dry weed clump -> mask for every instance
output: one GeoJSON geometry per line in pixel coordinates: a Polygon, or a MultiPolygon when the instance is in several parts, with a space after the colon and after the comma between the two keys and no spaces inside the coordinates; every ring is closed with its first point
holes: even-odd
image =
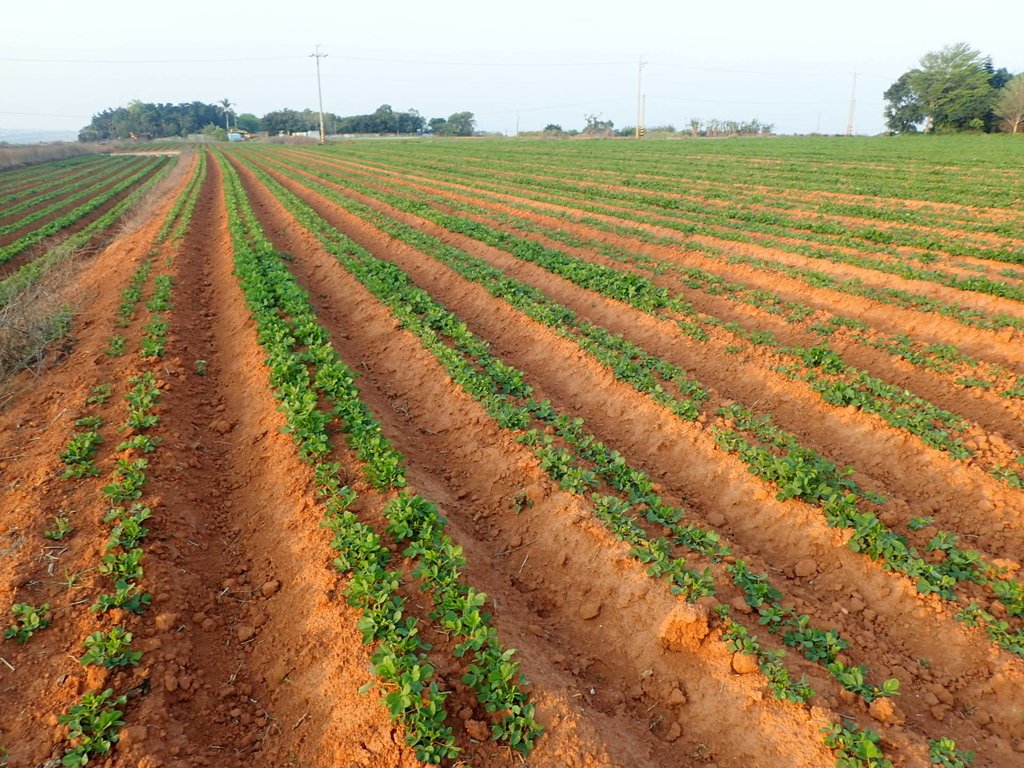
{"type": "Polygon", "coordinates": [[[72,306],[76,305],[74,294],[74,276],[79,272],[81,257],[75,254],[69,254],[36,280],[13,293],[0,306],[0,387],[4,387],[15,374],[28,368],[37,368],[41,366],[54,343],[66,337],[70,330],[73,313],[72,306]]]}

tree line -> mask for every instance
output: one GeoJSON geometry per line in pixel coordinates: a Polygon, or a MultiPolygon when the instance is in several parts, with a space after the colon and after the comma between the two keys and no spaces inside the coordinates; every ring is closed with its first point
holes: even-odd
{"type": "MultiPolygon", "coordinates": [[[[98,141],[116,139],[150,139],[186,136],[199,133],[217,134],[221,131],[239,130],[251,133],[265,132],[271,136],[320,130],[320,112],[313,110],[279,109],[259,117],[250,113],[235,113],[228,98],[212,105],[196,101],[188,103],[146,103],[136,100],[123,107],[109,108],[93,116],[90,124],[79,131],[79,141],[98,141]]],[[[372,113],[365,115],[339,116],[333,113],[324,113],[325,130],[331,134],[431,134],[441,136],[471,136],[477,128],[473,112],[464,111],[428,120],[415,109],[397,111],[385,103],[372,113]]]]}
{"type": "Polygon", "coordinates": [[[920,59],[919,66],[905,73],[884,92],[886,125],[891,133],[936,133],[1005,131],[1015,133],[1024,132],[1024,74],[1013,75],[1005,68],[995,68],[991,59],[963,42],[927,54],[920,59]]]}

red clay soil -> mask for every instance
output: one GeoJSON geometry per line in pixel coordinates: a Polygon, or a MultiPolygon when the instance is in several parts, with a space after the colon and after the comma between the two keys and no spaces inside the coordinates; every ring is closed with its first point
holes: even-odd
{"type": "MultiPolygon", "coordinates": [[[[743,233],[754,242],[738,242],[729,238],[703,234],[682,235],[676,230],[651,224],[638,224],[627,222],[659,236],[721,249],[731,253],[762,259],[800,268],[809,268],[824,272],[840,280],[859,279],[868,286],[896,288],[927,297],[947,301],[963,300],[963,291],[924,280],[914,280],[879,272],[874,269],[809,257],[758,244],[759,239],[797,246],[806,246],[806,241],[779,235],[763,235],[756,233],[743,233]]],[[[1004,312],[1012,316],[1024,317],[1024,308],[1016,301],[982,293],[971,293],[969,302],[979,309],[990,312],[1004,312]]],[[[442,182],[422,176],[404,174],[372,168],[366,171],[385,176],[406,176],[426,185],[425,189],[435,191],[438,187],[459,188],[478,201],[479,191],[461,184],[442,182]]],[[[621,224],[614,214],[619,211],[628,213],[632,210],[620,202],[603,202],[600,206],[610,212],[605,214],[587,212],[587,216],[621,224]]],[[[548,193],[548,197],[561,200],[560,204],[527,201],[534,207],[562,210],[571,210],[579,201],[553,193],[548,193]]],[[[512,194],[507,195],[485,192],[485,196],[505,199],[514,206],[521,201],[512,194]]],[[[623,192],[635,191],[627,187],[605,184],[598,187],[623,192]]],[[[712,226],[724,235],[736,230],[721,226],[712,226]]],[[[837,248],[840,253],[859,254],[852,249],[837,248]]],[[[493,174],[500,180],[502,174],[493,174]]]]}
{"type": "MultiPolygon", "coordinates": [[[[0,740],[12,766],[55,768],[68,742],[57,718],[86,691],[110,686],[129,695],[119,742],[97,765],[166,768],[269,766],[420,768],[372,685],[371,648],[362,645],[357,612],[347,605],[308,469],[285,434],[254,327],[235,277],[221,174],[213,156],[186,238],[155,246],[157,230],[188,179],[188,166],[150,195],[139,226],[84,263],[71,350],[34,378],[23,374],[0,402],[0,610],[21,601],[53,606],[53,622],[24,645],[0,642],[0,740]],[[144,614],[92,614],[88,606],[106,587],[96,570],[109,533],[103,488],[115,464],[129,376],[149,370],[162,390],[143,501],[151,510],[142,583],[154,600],[144,614]],[[79,665],[83,638],[118,621],[133,633],[143,661],[129,671],[101,672],[79,665]],[[60,452],[85,413],[103,417],[98,477],[64,481],[60,452]],[[174,277],[167,349],[159,360],[141,358],[137,347],[152,313],[144,306],[159,273],[174,277]],[[147,257],[154,267],[128,327],[114,326],[122,289],[147,257]],[[68,513],[75,531],[60,542],[42,536],[60,511],[68,513]],[[91,388],[106,381],[114,391],[106,404],[85,406],[91,388]],[[113,358],[103,352],[112,333],[127,337],[127,354],[113,358]]],[[[1009,768],[1022,760],[1024,731],[1019,712],[1024,664],[954,619],[955,609],[845,547],[845,536],[825,525],[819,510],[799,501],[777,501],[774,490],[714,444],[708,416],[686,423],[619,381],[580,349],[436,262],[265,166],[335,228],[404,270],[526,376],[535,390],[653,477],[667,502],[685,507],[692,522],[714,531],[755,570],[767,572],[792,606],[850,641],[843,660],[870,667],[873,680],[896,675],[904,687],[893,708],[869,707],[844,691],[821,668],[790,653],[786,662],[818,691],[810,707],[777,702],[760,673],[741,667],[707,620],[712,600],[686,606],[597,521],[589,499],[563,491],[542,470],[536,457],[453,382],[434,357],[286,211],[254,174],[232,159],[264,230],[307,291],[338,355],[357,372],[360,393],[406,461],[410,488],[437,503],[466,559],[465,580],[485,593],[502,645],[514,648],[545,731],[528,760],[487,739],[486,714],[460,681],[465,662],[450,657],[451,640],[427,628],[439,680],[452,694],[449,722],[464,758],[452,766],[822,768],[836,763],[819,730],[847,715],[877,731],[900,766],[927,766],[927,739],[949,736],[978,755],[975,765],[1009,768]]],[[[594,294],[501,252],[354,193],[346,194],[474,255],[693,373],[711,393],[707,413],[734,400],[760,402],[777,423],[837,462],[856,464],[859,482],[890,497],[879,513],[890,523],[929,513],[986,554],[1018,565],[1024,538],[1019,493],[859,413],[826,406],[756,352],[726,353],[734,338],[723,330],[699,346],[671,324],[594,294]]],[[[380,531],[383,499],[366,487],[352,453],[339,445],[331,456],[360,497],[355,512],[380,531]]],[[[1008,412],[983,397],[970,402],[982,438],[1001,428],[1012,442],[1024,438],[1008,412]]],[[[778,647],[732,588],[717,595],[766,646],[778,647]]],[[[946,391],[940,379],[905,373],[938,398],[946,391]]],[[[753,325],[767,319],[754,311],[738,310],[728,318],[753,325]]],[[[700,308],[720,314],[726,305],[706,298],[700,308]]],[[[746,275],[786,289],[786,281],[746,275]]],[[[410,610],[425,611],[409,590],[410,610]]],[[[864,365],[884,363],[863,352],[864,365]]]]}
{"type": "MultiPolygon", "coordinates": [[[[4,227],[23,218],[33,210],[55,204],[63,197],[72,194],[83,186],[88,186],[102,179],[95,176],[96,168],[85,168],[67,169],[37,180],[33,179],[8,190],[0,190],[0,198],[5,197],[9,194],[16,193],[18,197],[10,203],[11,207],[25,203],[30,206],[11,213],[9,208],[0,210],[0,227],[4,227]],[[33,202],[38,193],[50,193],[54,187],[63,187],[57,196],[40,203],[33,202]],[[80,176],[93,176],[83,185],[80,176]],[[76,182],[69,186],[69,182],[76,182]]],[[[115,166],[109,170],[110,174],[122,169],[115,166]]]]}
{"type": "MultiPolygon", "coordinates": [[[[67,201],[58,208],[42,217],[31,221],[20,227],[0,237],[0,246],[6,245],[58,218],[88,201],[89,197],[85,197],[67,201]]],[[[103,186],[96,190],[93,196],[97,196],[115,185],[126,177],[139,170],[139,168],[126,168],[115,166],[97,178],[91,180],[85,186],[105,180],[103,186]]],[[[37,206],[22,211],[17,214],[17,219],[23,219],[37,210],[57,204],[61,200],[47,200],[42,202],[37,206]]],[[[70,189],[68,196],[73,195],[78,190],[70,189]]]]}
{"type": "MultiPolygon", "coordinates": [[[[863,559],[849,552],[813,511],[804,511],[798,526],[793,526],[794,504],[776,505],[764,488],[731,459],[716,451],[707,436],[671,427],[665,413],[595,369],[596,380],[588,381],[582,373],[599,367],[540,326],[519,338],[514,328],[534,325],[446,270],[428,266],[430,261],[278,176],[337,228],[374,252],[394,260],[494,345],[505,360],[534,375],[528,378],[545,395],[581,417],[603,439],[629,455],[645,457],[640,465],[705,514],[705,519],[751,553],[765,552],[773,565],[791,572],[802,559],[817,563],[820,574],[804,589],[785,587],[849,637],[866,646],[859,661],[887,664],[878,674],[893,675],[920,690],[939,690],[959,712],[977,712],[978,721],[965,722],[947,716],[948,709],[928,703],[930,697],[900,699],[899,708],[916,730],[950,733],[999,764],[1022,735],[1019,724],[1006,719],[1001,702],[1017,682],[992,689],[993,673],[1021,680],[1020,661],[994,651],[986,639],[956,624],[947,610],[918,596],[909,582],[895,588],[891,575],[865,568],[863,559]],[[842,601],[822,604],[819,592],[838,592],[863,608],[851,618],[842,601]],[[930,659],[929,668],[905,664],[908,648],[912,657],[930,659]],[[758,514],[752,517],[747,500],[758,500],[758,514]],[[569,369],[576,373],[570,380],[553,373],[569,369]],[[987,743],[978,743],[981,731],[988,731],[987,743]],[[565,359],[551,359],[561,347],[565,359]],[[709,466],[724,468],[708,475],[709,466]]],[[[994,505],[983,496],[989,512],[975,524],[1002,529],[1015,497],[996,487],[989,477],[976,476],[964,485],[961,471],[933,451],[924,454],[895,433],[880,443],[885,431],[873,423],[857,427],[857,416],[832,408],[831,431],[816,440],[824,445],[863,446],[855,456],[874,471],[869,477],[887,493],[898,491],[887,516],[910,516],[947,508],[941,494],[959,494],[970,509],[971,487],[984,486],[984,494],[1001,493],[1006,501],[994,505]],[[931,479],[922,483],[920,471],[927,471],[931,479]],[[906,474],[893,471],[906,465],[906,474]]],[[[511,257],[449,233],[443,239],[489,261],[545,291],[583,315],[592,307],[589,319],[636,338],[638,328],[659,323],[579,289],[528,264],[513,264],[511,257]]],[[[679,363],[705,363],[694,370],[702,381],[764,383],[766,370],[737,371],[732,360],[716,374],[705,354],[678,361],[664,344],[647,348],[679,363]]],[[[807,424],[806,413],[815,404],[801,401],[793,382],[779,381],[772,412],[777,421],[807,424]],[[780,407],[793,403],[793,419],[780,418],[780,407]]],[[[389,209],[387,214],[437,236],[436,227],[389,209]]],[[[668,323],[655,330],[663,340],[677,335],[668,323]]],[[[816,433],[806,428],[795,430],[805,442],[816,433]]],[[[745,397],[749,403],[765,394],[752,389],[745,397]]],[[[684,350],[691,342],[680,338],[675,348],[684,350]]]]}
{"type": "MultiPolygon", "coordinates": [[[[444,371],[409,333],[397,332],[392,317],[282,212],[246,173],[246,185],[275,243],[291,254],[299,281],[312,289],[337,351],[361,372],[361,394],[384,422],[387,435],[409,459],[411,484],[441,505],[454,537],[467,553],[469,581],[495,596],[496,621],[504,644],[518,649],[548,733],[528,761],[532,765],[686,765],[714,761],[719,765],[830,764],[814,734],[821,723],[796,709],[765,701],[757,683],[730,673],[731,652],[704,635],[676,638],[675,602],[664,586],[652,582],[595,520],[582,502],[558,490],[544,477],[532,455],[500,430],[473,400],[453,386],[444,371]],[[536,501],[532,509],[515,515],[512,501],[524,492],[536,501]]],[[[472,765],[510,765],[507,754],[471,754],[472,765]]]]}
{"type": "MultiPolygon", "coordinates": [[[[482,192],[466,185],[441,181],[420,175],[372,167],[331,158],[322,160],[325,166],[342,169],[378,183],[382,177],[425,191],[444,194],[505,212],[511,212],[527,220],[536,220],[614,245],[630,242],[629,249],[637,253],[701,268],[751,288],[763,288],[780,294],[783,299],[805,304],[813,308],[834,311],[836,307],[843,307],[843,314],[863,320],[872,327],[893,334],[903,333],[935,343],[943,343],[954,337],[959,345],[973,356],[1023,370],[1024,346],[1005,351],[1002,342],[1016,336],[1012,328],[996,332],[967,327],[953,319],[933,313],[916,312],[880,302],[809,285],[797,279],[740,263],[729,263],[724,259],[687,247],[690,237],[670,228],[621,220],[613,215],[584,212],[574,207],[577,202],[566,198],[562,204],[527,201],[511,193],[482,192]],[[559,218],[550,218],[522,208],[524,202],[532,208],[568,214],[577,221],[587,218],[633,227],[638,231],[677,242],[669,247],[623,238],[589,226],[559,218]]],[[[734,251],[733,243],[714,243],[727,254],[734,251]]],[[[808,260],[812,269],[819,269],[826,262],[808,260]]],[[[968,303],[979,297],[986,298],[981,294],[970,294],[968,303]]],[[[769,248],[766,257],[770,262],[774,254],[769,248]]],[[[954,298],[963,300],[965,295],[953,293],[954,298]]],[[[297,156],[308,160],[308,155],[296,152],[297,156]]],[[[917,287],[921,281],[911,281],[917,287]]]]}

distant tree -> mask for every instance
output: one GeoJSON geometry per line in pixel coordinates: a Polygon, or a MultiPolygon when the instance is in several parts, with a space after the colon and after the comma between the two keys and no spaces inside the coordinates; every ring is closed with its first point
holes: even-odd
{"type": "Polygon", "coordinates": [[[583,135],[590,136],[610,135],[613,132],[614,124],[612,120],[600,120],[600,113],[596,114],[588,114],[584,116],[586,123],[585,127],[582,132],[583,135]]]}
{"type": "Polygon", "coordinates": [[[215,141],[227,141],[228,135],[228,131],[220,126],[211,123],[203,127],[201,133],[210,140],[215,141]]]}
{"type": "Polygon", "coordinates": [[[887,127],[892,134],[912,133],[918,131],[918,125],[924,121],[925,117],[924,107],[914,90],[911,82],[917,70],[912,70],[902,75],[884,94],[885,104],[884,114],[887,127]]]}
{"type": "Polygon", "coordinates": [[[895,132],[907,132],[923,121],[926,132],[946,132],[972,130],[991,130],[994,121],[992,110],[997,90],[1005,81],[1005,70],[994,70],[991,61],[965,43],[959,43],[925,54],[920,61],[920,66],[902,75],[886,92],[886,116],[889,129],[895,132]]]}
{"type": "Polygon", "coordinates": [[[291,109],[282,109],[265,114],[262,120],[264,129],[271,136],[309,130],[308,124],[301,113],[291,109]]]}
{"type": "Polygon", "coordinates": [[[371,130],[366,131],[372,133],[396,133],[398,124],[394,111],[389,104],[383,104],[371,115],[372,123],[371,130]]]}
{"type": "Polygon", "coordinates": [[[549,124],[544,127],[544,132],[559,133],[564,132],[561,126],[557,124],[549,124]]]}
{"type": "Polygon", "coordinates": [[[1024,133],[1024,74],[1019,74],[1007,83],[1000,94],[993,113],[1002,120],[1002,127],[1012,133],[1024,133]]]}
{"type": "Polygon", "coordinates": [[[426,120],[415,108],[411,108],[403,112],[399,112],[395,114],[397,125],[396,132],[401,133],[414,134],[418,134],[423,132],[426,126],[426,120]]]}
{"type": "Polygon", "coordinates": [[[125,139],[133,136],[139,138],[154,138],[174,136],[184,136],[197,132],[204,126],[211,123],[218,123],[223,119],[220,106],[195,101],[181,104],[147,103],[135,100],[126,107],[107,109],[93,116],[91,123],[80,132],[80,138],[92,140],[125,139]]]}
{"type": "Polygon", "coordinates": [[[429,120],[428,127],[429,132],[435,135],[446,135],[447,129],[447,122],[446,118],[436,117],[429,120]]]}
{"type": "Polygon", "coordinates": [[[445,128],[447,135],[460,136],[472,136],[476,127],[475,118],[472,112],[466,111],[454,113],[448,117],[445,128]]]}
{"type": "Polygon", "coordinates": [[[912,85],[921,100],[932,131],[977,129],[979,120],[983,124],[993,104],[994,90],[989,82],[991,65],[981,54],[963,42],[926,54],[920,61],[920,69],[911,76],[912,85]]]}
{"type": "Polygon", "coordinates": [[[261,120],[256,115],[249,113],[242,113],[237,116],[235,122],[236,127],[249,133],[255,133],[261,130],[261,120]]]}
{"type": "Polygon", "coordinates": [[[221,107],[224,116],[225,126],[225,130],[230,130],[230,125],[229,123],[232,112],[231,108],[233,105],[228,98],[224,98],[216,103],[221,107]]]}

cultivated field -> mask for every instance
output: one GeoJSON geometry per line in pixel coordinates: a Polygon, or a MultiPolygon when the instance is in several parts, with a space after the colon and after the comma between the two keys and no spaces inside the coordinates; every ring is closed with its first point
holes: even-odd
{"type": "Polygon", "coordinates": [[[51,246],[69,232],[96,250],[78,269],[71,341],[42,369],[17,376],[0,402],[0,606],[9,638],[0,645],[0,744],[10,766],[417,766],[425,763],[483,766],[1019,766],[1024,758],[1024,142],[1004,137],[643,142],[367,141],[309,148],[251,145],[167,156],[90,156],[0,174],[0,299],[44,277],[69,251],[51,246]],[[134,227],[96,240],[131,204],[147,213],[134,227]]]}

